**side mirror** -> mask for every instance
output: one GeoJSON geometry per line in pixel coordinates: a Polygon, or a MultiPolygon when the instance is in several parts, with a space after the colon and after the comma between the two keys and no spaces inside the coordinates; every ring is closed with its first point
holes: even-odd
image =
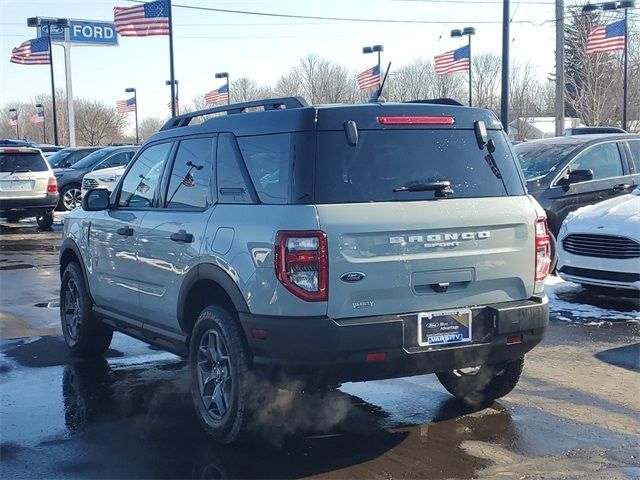
{"type": "Polygon", "coordinates": [[[567,185],[571,184],[584,182],[589,181],[593,179],[593,171],[589,169],[578,169],[568,173],[563,179],[563,184],[567,185]]]}
{"type": "Polygon", "coordinates": [[[82,209],[86,211],[100,211],[108,209],[109,203],[110,194],[108,190],[103,188],[97,189],[92,189],[87,192],[82,198],[82,209]]]}

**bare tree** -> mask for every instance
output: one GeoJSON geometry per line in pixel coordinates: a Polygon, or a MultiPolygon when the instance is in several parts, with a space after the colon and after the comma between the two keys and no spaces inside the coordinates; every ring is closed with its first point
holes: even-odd
{"type": "Polygon", "coordinates": [[[473,104],[479,107],[488,108],[498,112],[500,106],[500,97],[499,92],[500,86],[501,58],[498,54],[492,53],[478,53],[473,56],[472,65],[472,86],[473,104]]]}
{"type": "Polygon", "coordinates": [[[140,140],[144,141],[149,138],[152,134],[156,133],[162,127],[166,120],[158,117],[145,117],[139,124],[139,132],[140,140]]]}
{"type": "Polygon", "coordinates": [[[121,140],[126,122],[124,115],[116,113],[115,107],[106,106],[102,101],[96,101],[81,99],[76,101],[76,133],[79,143],[86,145],[99,145],[117,142],[121,140]]]}

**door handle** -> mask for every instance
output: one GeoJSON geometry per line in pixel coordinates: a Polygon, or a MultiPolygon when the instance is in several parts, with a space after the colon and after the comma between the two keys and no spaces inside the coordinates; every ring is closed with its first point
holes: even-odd
{"type": "Polygon", "coordinates": [[[192,243],[193,241],[193,235],[189,233],[188,233],[184,230],[179,230],[179,231],[170,235],[170,239],[177,242],[192,243]]]}
{"type": "Polygon", "coordinates": [[[116,230],[116,233],[123,236],[133,236],[133,229],[130,227],[121,227],[116,230]]]}
{"type": "Polygon", "coordinates": [[[619,184],[613,187],[614,192],[615,191],[621,191],[628,190],[633,185],[627,184],[619,184]]]}

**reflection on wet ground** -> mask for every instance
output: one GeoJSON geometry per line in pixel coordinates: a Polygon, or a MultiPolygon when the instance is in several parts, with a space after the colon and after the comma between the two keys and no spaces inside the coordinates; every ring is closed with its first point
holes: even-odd
{"type": "MultiPolygon", "coordinates": [[[[264,406],[244,445],[219,446],[204,435],[191,406],[185,361],[175,357],[118,334],[105,360],[79,361],[70,357],[61,337],[46,337],[3,342],[1,451],[4,476],[38,478],[294,478],[318,475],[337,478],[473,478],[497,464],[559,453],[564,457],[577,455],[596,438],[601,449],[630,445],[638,439],[593,425],[586,425],[504,399],[485,408],[471,407],[448,396],[432,376],[344,385],[342,389],[315,395],[278,391],[264,406]]],[[[542,395],[543,382],[527,378],[519,388],[523,395],[542,395]]],[[[584,393],[575,402],[596,403],[584,393]]],[[[567,391],[563,395],[574,396],[579,392],[567,391]]],[[[618,412],[616,405],[604,406],[618,412]]],[[[633,462],[621,464],[629,469],[633,462]]]]}

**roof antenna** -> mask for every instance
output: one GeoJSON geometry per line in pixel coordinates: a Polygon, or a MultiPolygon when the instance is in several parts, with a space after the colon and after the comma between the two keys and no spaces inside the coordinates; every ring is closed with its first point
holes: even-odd
{"type": "Polygon", "coordinates": [[[389,62],[385,75],[381,84],[379,88],[375,90],[371,97],[369,101],[369,103],[376,103],[381,95],[388,75],[390,70],[391,62],[389,62]]]}

